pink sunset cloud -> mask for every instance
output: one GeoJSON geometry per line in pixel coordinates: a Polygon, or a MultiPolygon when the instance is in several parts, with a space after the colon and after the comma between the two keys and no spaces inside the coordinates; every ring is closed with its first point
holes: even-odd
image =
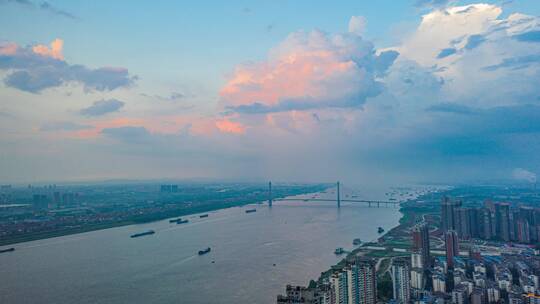
{"type": "Polygon", "coordinates": [[[122,117],[113,119],[92,121],[87,123],[90,127],[85,129],[70,131],[65,131],[59,132],[70,138],[90,139],[99,137],[105,129],[128,127],[143,127],[151,133],[158,134],[167,134],[171,135],[180,134],[184,130],[195,136],[209,137],[221,133],[227,133],[239,135],[245,134],[246,129],[244,125],[238,122],[231,121],[230,117],[224,118],[204,117],[188,115],[174,115],[172,116],[160,116],[145,118],[136,118],[122,117]]]}
{"type": "Polygon", "coordinates": [[[58,39],[56,39],[50,43],[50,46],[42,45],[43,44],[36,45],[32,47],[32,51],[36,54],[47,57],[50,57],[59,60],[64,60],[63,53],[62,54],[63,48],[63,40],[56,38],[58,39]]]}
{"type": "Polygon", "coordinates": [[[16,43],[10,42],[5,42],[7,43],[0,44],[0,55],[8,56],[9,55],[14,55],[16,54],[18,49],[18,45],[16,43]]]}
{"type": "Polygon", "coordinates": [[[359,36],[350,34],[336,35],[329,35],[318,31],[314,31],[309,33],[299,32],[292,34],[274,50],[270,54],[266,61],[238,66],[225,85],[220,91],[223,107],[241,111],[252,112],[277,111],[323,107],[340,107],[363,103],[366,97],[378,94],[380,86],[375,79],[377,73],[384,71],[393,61],[397,55],[387,56],[381,59],[375,52],[371,43],[363,41],[359,36]]]}
{"type": "Polygon", "coordinates": [[[215,122],[215,126],[217,127],[220,132],[225,133],[240,134],[244,134],[245,132],[245,128],[241,123],[237,122],[230,121],[229,119],[225,118],[226,119],[216,120],[215,122]]]}

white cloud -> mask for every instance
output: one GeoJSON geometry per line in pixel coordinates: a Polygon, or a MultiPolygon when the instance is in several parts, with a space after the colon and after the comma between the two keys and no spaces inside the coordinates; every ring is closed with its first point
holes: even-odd
{"type": "Polygon", "coordinates": [[[363,35],[366,30],[367,25],[367,21],[365,17],[361,16],[352,16],[349,21],[348,30],[349,32],[360,36],[363,35]]]}
{"type": "Polygon", "coordinates": [[[521,168],[517,168],[512,171],[512,175],[514,179],[521,181],[525,181],[533,183],[535,183],[537,179],[537,175],[534,173],[528,170],[521,168]]]}

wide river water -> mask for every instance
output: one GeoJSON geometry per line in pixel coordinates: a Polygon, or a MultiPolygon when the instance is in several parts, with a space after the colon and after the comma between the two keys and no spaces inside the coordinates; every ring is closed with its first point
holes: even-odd
{"type": "MultiPolygon", "coordinates": [[[[387,230],[397,225],[400,215],[397,207],[369,208],[363,204],[346,203],[338,210],[335,203],[301,202],[275,202],[272,209],[265,205],[253,205],[210,212],[208,218],[201,218],[197,215],[187,216],[189,223],[180,225],[172,224],[167,220],[145,224],[120,227],[61,237],[16,244],[16,251],[0,255],[0,303],[248,303],[275,303],[276,295],[283,292],[286,284],[306,284],[341,259],[332,253],[336,247],[352,248],[352,240],[357,237],[365,241],[376,239],[378,225],[387,230]],[[150,229],[156,230],[156,234],[137,238],[129,238],[133,234],[150,229]],[[210,254],[199,256],[197,251],[211,246],[210,254]],[[245,209],[257,208],[257,212],[247,214],[245,209]]],[[[385,195],[360,193],[359,198],[384,198],[385,195]]],[[[335,197],[331,190],[316,196],[335,197]]],[[[343,198],[353,194],[342,194],[343,198]]]]}

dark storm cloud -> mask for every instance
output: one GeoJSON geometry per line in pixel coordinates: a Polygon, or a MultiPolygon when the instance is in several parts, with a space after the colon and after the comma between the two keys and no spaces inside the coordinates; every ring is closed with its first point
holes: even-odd
{"type": "Polygon", "coordinates": [[[469,174],[480,176],[489,174],[488,164],[494,168],[514,168],[515,164],[524,161],[531,163],[538,163],[537,151],[540,147],[540,122],[537,118],[540,113],[540,106],[532,105],[514,106],[497,107],[489,109],[470,109],[473,115],[463,114],[456,115],[456,111],[436,111],[430,112],[430,119],[413,127],[409,135],[398,138],[388,144],[381,147],[370,147],[369,153],[375,155],[377,159],[397,165],[404,165],[416,170],[423,168],[430,170],[437,168],[451,172],[460,168],[477,172],[469,174]]]}
{"type": "Polygon", "coordinates": [[[88,116],[100,116],[108,113],[117,111],[124,106],[124,102],[114,99],[110,99],[108,100],[102,100],[94,102],[91,106],[80,110],[80,114],[88,116]]]}
{"type": "Polygon", "coordinates": [[[450,129],[460,134],[475,135],[482,137],[488,134],[499,134],[540,133],[540,106],[531,104],[495,107],[486,109],[473,108],[463,105],[444,103],[432,106],[426,110],[434,115],[439,115],[437,122],[446,126],[441,128],[448,130],[450,129]],[[461,115],[457,116],[452,114],[475,114],[473,115],[461,115]]]}

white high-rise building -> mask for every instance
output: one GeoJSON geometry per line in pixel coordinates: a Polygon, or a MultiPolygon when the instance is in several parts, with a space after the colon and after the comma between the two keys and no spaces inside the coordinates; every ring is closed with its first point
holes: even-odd
{"type": "Polygon", "coordinates": [[[436,292],[446,293],[446,281],[443,275],[441,274],[434,274],[432,278],[433,287],[433,291],[436,292]]]}
{"type": "Polygon", "coordinates": [[[413,252],[411,255],[411,267],[414,268],[423,268],[423,261],[422,256],[420,252],[413,252]]]}
{"type": "Polygon", "coordinates": [[[405,260],[400,259],[396,259],[393,263],[391,267],[391,274],[393,286],[393,299],[398,303],[405,304],[410,301],[410,286],[411,288],[410,279],[410,268],[408,264],[405,260]]]}
{"type": "Polygon", "coordinates": [[[353,263],[349,265],[344,269],[333,274],[330,279],[330,303],[335,304],[376,304],[376,278],[375,265],[373,260],[359,258],[353,263]]]}
{"type": "Polygon", "coordinates": [[[424,289],[425,285],[425,276],[422,268],[413,268],[411,271],[410,284],[412,288],[419,289],[424,289]]]}

